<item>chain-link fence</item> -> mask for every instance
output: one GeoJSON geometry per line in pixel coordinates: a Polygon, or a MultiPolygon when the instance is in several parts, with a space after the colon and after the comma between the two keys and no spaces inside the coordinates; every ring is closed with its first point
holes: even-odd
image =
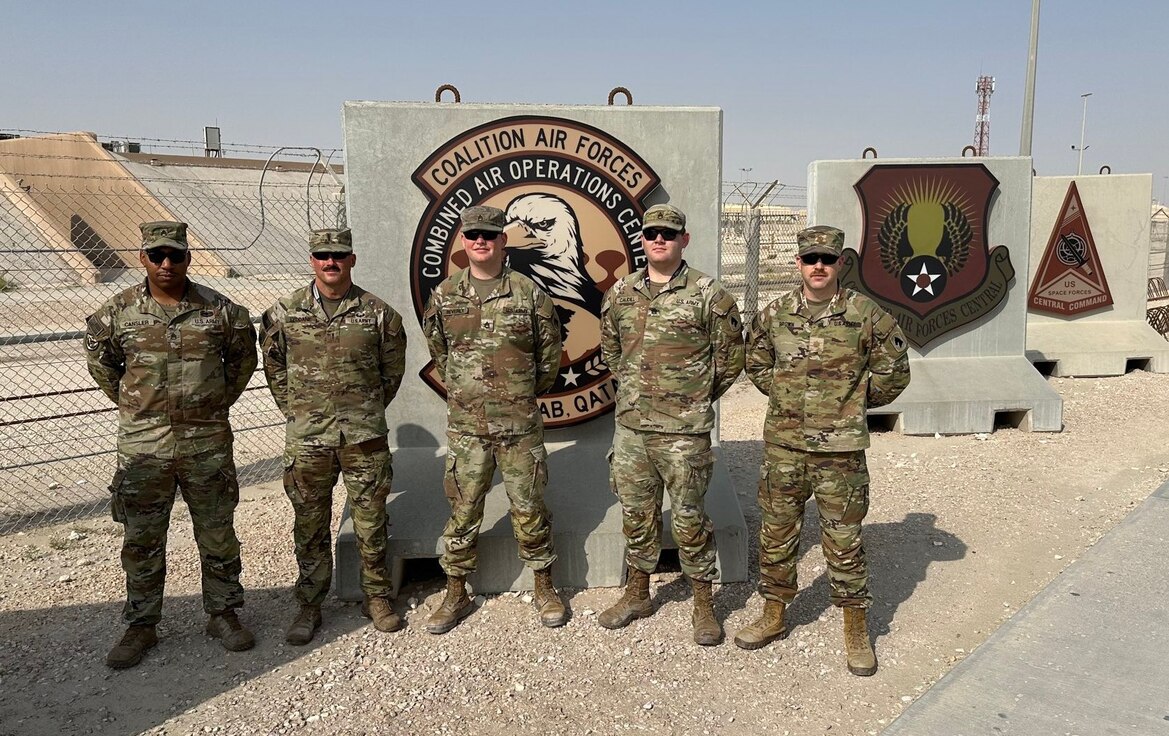
{"type": "MultiPolygon", "coordinates": [[[[140,222],[160,220],[187,221],[192,254],[189,275],[246,307],[256,319],[277,297],[308,281],[306,234],[309,227],[334,227],[344,221],[342,183],[323,160],[246,161],[146,154],[113,154],[86,133],[0,140],[0,446],[6,449],[0,462],[0,534],[36,524],[78,518],[102,509],[108,501],[107,483],[116,463],[116,410],[88,376],[82,338],[85,318],[113,295],[143,279],[138,260],[140,222]]],[[[231,414],[241,484],[276,477],[283,448],[283,421],[264,384],[262,372],[257,372],[231,414]]]]}
{"type": "Polygon", "coordinates": [[[722,250],[721,259],[721,280],[739,300],[744,322],[749,323],[759,309],[796,284],[799,278],[795,265],[796,233],[805,227],[807,217],[804,202],[805,188],[781,185],[777,182],[724,182],[723,187],[723,202],[720,220],[722,250]]]}

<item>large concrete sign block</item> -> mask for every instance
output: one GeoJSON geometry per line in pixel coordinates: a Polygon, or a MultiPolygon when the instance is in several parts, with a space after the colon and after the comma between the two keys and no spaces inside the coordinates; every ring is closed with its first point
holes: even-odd
{"type": "MultiPolygon", "coordinates": [[[[721,168],[721,111],[716,108],[674,108],[351,102],[343,108],[349,217],[358,258],[355,280],[393,304],[406,318],[408,344],[406,381],[387,415],[394,449],[394,492],[390,499],[390,550],[397,584],[404,560],[441,554],[441,532],[449,511],[442,489],[447,407],[419,325],[431,289],[466,264],[459,237],[458,214],[466,206],[489,204],[507,211],[509,264],[531,278],[553,297],[565,332],[565,348],[556,385],[541,401],[549,456],[550,479],[547,496],[559,560],[553,571],[559,583],[575,586],[620,584],[624,566],[620,508],[609,488],[607,453],[613,430],[614,384],[599,354],[599,306],[604,291],[619,278],[645,265],[640,238],[641,216],[651,204],[668,201],[686,211],[692,239],[685,258],[706,273],[718,274],[721,168]]],[[[471,585],[485,592],[531,587],[530,578],[518,561],[501,482],[490,492],[480,545],[480,565],[471,585]]],[[[746,532],[727,472],[718,472],[706,499],[715,524],[723,581],[746,580],[746,532]]],[[[345,598],[359,597],[356,552],[348,523],[338,541],[337,591],[345,598]]]]}
{"type": "Polygon", "coordinates": [[[1149,204],[1153,182],[1151,174],[1065,177],[1036,177],[1033,183],[1029,270],[1030,297],[1027,324],[1027,357],[1055,376],[1121,375],[1132,366],[1158,372],[1169,372],[1169,346],[1146,321],[1147,266],[1150,246],[1149,204]]]}
{"type": "Polygon", "coordinates": [[[1027,263],[1030,242],[1031,160],[1025,157],[817,161],[809,166],[809,223],[839,226],[847,232],[845,257],[841,267],[841,282],[873,297],[898,320],[910,342],[912,383],[895,402],[870,413],[897,416],[896,427],[908,434],[956,434],[992,431],[997,417],[1033,431],[1058,431],[1062,426],[1062,401],[1026,359],[1026,286],[1017,272],[1027,263]]]}

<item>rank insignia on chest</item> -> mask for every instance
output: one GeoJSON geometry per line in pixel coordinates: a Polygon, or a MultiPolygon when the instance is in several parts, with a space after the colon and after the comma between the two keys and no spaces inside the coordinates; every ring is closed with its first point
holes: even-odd
{"type": "Polygon", "coordinates": [[[482,328],[487,331],[493,331],[494,327],[494,319],[484,319],[482,322],[482,328]]]}
{"type": "Polygon", "coordinates": [[[824,339],[820,337],[811,337],[809,340],[809,352],[814,353],[820,353],[824,345],[824,339]]]}

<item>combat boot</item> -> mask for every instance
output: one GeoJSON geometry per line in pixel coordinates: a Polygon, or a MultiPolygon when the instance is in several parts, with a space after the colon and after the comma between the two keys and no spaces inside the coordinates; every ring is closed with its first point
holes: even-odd
{"type": "Polygon", "coordinates": [[[762,615],[748,626],[740,630],[734,638],[734,642],[738,647],[749,650],[759,649],[776,640],[783,638],[787,633],[784,624],[785,603],[779,601],[765,600],[762,615]]]}
{"type": "Polygon", "coordinates": [[[404,628],[404,622],[393,609],[389,600],[385,598],[366,596],[361,607],[361,612],[364,617],[372,619],[375,629],[384,632],[393,632],[404,628]]]}
{"type": "Polygon", "coordinates": [[[308,644],[314,637],[315,633],[321,626],[322,620],[319,606],[311,605],[301,605],[298,614],[286,631],[286,642],[298,646],[308,644]]]}
{"type": "Polygon", "coordinates": [[[628,569],[627,579],[624,593],[617,603],[600,614],[598,621],[602,627],[609,629],[617,629],[625,627],[633,620],[650,616],[654,611],[649,594],[649,574],[631,566],[628,569]]]}
{"type": "Polygon", "coordinates": [[[451,630],[464,618],[474,611],[474,604],[467,594],[464,577],[448,576],[445,598],[440,606],[429,618],[426,625],[427,631],[433,634],[443,634],[451,630]]]}
{"type": "Polygon", "coordinates": [[[234,609],[228,609],[222,613],[210,616],[206,629],[206,634],[219,640],[224,648],[230,651],[242,651],[250,649],[254,646],[255,642],[253,634],[241,624],[234,609]]]}
{"type": "Polygon", "coordinates": [[[566,608],[558,592],[552,582],[551,568],[534,571],[535,582],[534,597],[534,604],[538,612],[541,623],[546,627],[554,628],[561,626],[566,622],[567,614],[566,608]]]}
{"type": "Polygon", "coordinates": [[[154,625],[133,625],[128,628],[119,642],[108,653],[105,661],[107,666],[114,669],[126,669],[137,665],[143,657],[145,652],[157,644],[156,630],[154,625]]]}
{"type": "Polygon", "coordinates": [[[712,582],[708,581],[702,581],[690,579],[693,595],[693,611],[692,615],[693,639],[695,643],[704,646],[711,646],[719,644],[723,638],[723,630],[716,617],[713,608],[712,582]]]}
{"type": "Polygon", "coordinates": [[[866,609],[858,607],[843,607],[844,631],[848,670],[855,675],[865,677],[875,674],[878,667],[876,658],[867,629],[866,616],[866,609]]]}

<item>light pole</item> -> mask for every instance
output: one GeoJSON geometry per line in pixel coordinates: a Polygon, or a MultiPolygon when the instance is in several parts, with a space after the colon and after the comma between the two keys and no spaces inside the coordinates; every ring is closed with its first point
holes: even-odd
{"type": "Polygon", "coordinates": [[[1032,9],[1028,63],[1026,76],[1019,156],[1030,156],[1032,152],[1032,145],[1033,119],[1039,21],[1040,11],[1040,0],[1032,0],[1032,9]]]}
{"type": "Polygon", "coordinates": [[[1080,144],[1078,148],[1074,145],[1071,147],[1079,152],[1077,171],[1077,175],[1082,174],[1083,153],[1085,149],[1084,140],[1085,139],[1087,98],[1093,94],[1089,92],[1081,95],[1083,102],[1083,106],[1081,130],[1080,144]]]}

